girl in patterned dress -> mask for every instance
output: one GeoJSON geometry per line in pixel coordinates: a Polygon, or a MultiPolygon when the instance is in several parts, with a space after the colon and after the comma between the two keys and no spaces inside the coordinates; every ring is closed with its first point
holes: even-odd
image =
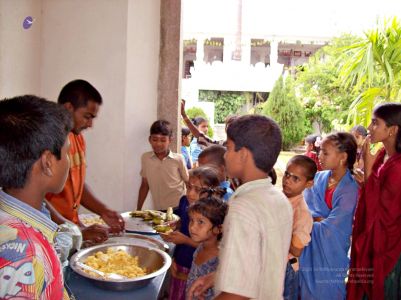
{"type": "MultiPolygon", "coordinates": [[[[229,206],[220,199],[212,196],[214,192],[212,189],[209,189],[207,198],[202,198],[190,206],[188,210],[190,222],[189,223],[189,231],[193,241],[200,243],[194,254],[191,268],[187,280],[186,291],[188,291],[194,281],[198,278],[212,272],[216,271],[218,264],[219,242],[222,236],[222,225],[229,206]]],[[[214,298],[214,292],[212,287],[205,292],[203,296],[205,300],[212,299],[214,298]]]]}

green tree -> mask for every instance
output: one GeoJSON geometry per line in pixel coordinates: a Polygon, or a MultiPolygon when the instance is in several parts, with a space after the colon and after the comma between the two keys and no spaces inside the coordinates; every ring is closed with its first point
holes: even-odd
{"type": "Polygon", "coordinates": [[[347,121],[348,113],[348,109],[352,102],[357,96],[359,92],[355,90],[345,87],[339,79],[339,70],[338,66],[339,60],[343,60],[345,55],[342,50],[345,46],[349,46],[359,40],[357,37],[350,35],[344,35],[334,39],[327,45],[323,47],[312,56],[306,64],[298,68],[296,75],[296,82],[295,82],[297,93],[305,109],[305,124],[308,133],[313,131],[312,125],[317,125],[320,133],[333,131],[334,124],[345,125],[347,121]]]}
{"type": "Polygon", "coordinates": [[[401,22],[395,17],[389,20],[384,20],[382,25],[377,25],[377,29],[367,30],[363,39],[345,48],[344,51],[347,55],[347,59],[343,60],[340,73],[342,80],[344,86],[356,90],[363,90],[350,106],[349,122],[361,124],[367,126],[370,121],[373,108],[376,104],[386,101],[401,101],[401,22]]]}
{"type": "Polygon", "coordinates": [[[225,122],[226,117],[233,114],[237,114],[239,110],[243,107],[247,100],[246,98],[246,94],[242,92],[220,91],[215,91],[201,90],[199,97],[203,101],[215,102],[215,122],[220,124],[225,122]]]}
{"type": "Polygon", "coordinates": [[[274,119],[279,125],[282,131],[283,139],[283,150],[287,150],[301,141],[305,134],[304,119],[304,111],[302,106],[295,95],[294,83],[291,76],[287,76],[285,80],[281,77],[277,80],[269,97],[263,108],[262,113],[274,119]]]}
{"type": "MultiPolygon", "coordinates": [[[[186,110],[187,117],[188,116],[191,120],[197,117],[201,117],[205,118],[210,124],[210,120],[202,108],[196,107],[192,107],[186,110]]],[[[208,128],[207,136],[208,135],[209,137],[213,137],[214,134],[213,129],[210,125],[208,128]]],[[[184,122],[183,121],[183,126],[186,126],[184,122]]]]}

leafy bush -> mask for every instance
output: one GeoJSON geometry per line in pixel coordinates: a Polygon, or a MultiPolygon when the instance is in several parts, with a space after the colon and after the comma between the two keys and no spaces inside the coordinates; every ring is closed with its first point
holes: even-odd
{"type": "MultiPolygon", "coordinates": [[[[209,123],[210,124],[210,121],[205,112],[201,108],[197,107],[192,107],[186,110],[187,117],[188,116],[191,120],[195,118],[200,116],[206,119],[209,123]]],[[[209,125],[207,134],[209,137],[213,137],[214,133],[213,130],[214,129],[210,126],[209,125]]],[[[182,126],[186,126],[184,122],[182,126]]]]}
{"type": "Polygon", "coordinates": [[[215,122],[220,124],[225,123],[225,119],[230,115],[237,114],[239,110],[243,107],[246,102],[246,97],[244,92],[219,91],[213,91],[201,90],[199,98],[203,101],[215,102],[215,122]]]}
{"type": "Polygon", "coordinates": [[[280,77],[276,82],[271,93],[267,101],[263,106],[262,113],[274,119],[279,125],[281,129],[283,138],[283,144],[282,146],[283,150],[288,150],[301,141],[305,134],[305,129],[304,118],[305,120],[304,110],[297,98],[295,94],[294,83],[292,77],[288,76],[285,81],[281,75],[280,77]]]}

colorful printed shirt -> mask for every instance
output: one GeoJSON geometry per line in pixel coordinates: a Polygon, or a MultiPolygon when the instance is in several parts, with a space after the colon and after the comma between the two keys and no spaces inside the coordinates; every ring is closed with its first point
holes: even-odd
{"type": "Polygon", "coordinates": [[[51,203],[53,207],[67,219],[78,225],[78,211],[82,197],[84,187],[86,170],[85,149],[86,151],[85,141],[82,134],[77,135],[70,133],[68,137],[70,142],[69,158],[70,160],[70,171],[65,186],[61,193],[57,194],[50,194],[46,195],[46,199],[51,203]]]}
{"type": "Polygon", "coordinates": [[[64,289],[61,265],[56,252],[53,246],[53,241],[55,237],[57,229],[57,225],[53,222],[44,214],[25,203],[18,200],[0,190],[0,299],[70,299],[64,289]]]}

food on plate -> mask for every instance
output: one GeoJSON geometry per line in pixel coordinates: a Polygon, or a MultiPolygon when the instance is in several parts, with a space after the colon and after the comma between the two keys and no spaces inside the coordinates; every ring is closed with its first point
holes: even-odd
{"type": "Polygon", "coordinates": [[[162,225],[165,221],[163,219],[153,218],[152,221],[153,224],[156,225],[162,225]]]}
{"type": "Polygon", "coordinates": [[[167,208],[167,213],[155,210],[147,210],[139,211],[137,210],[130,213],[131,216],[134,217],[141,218],[146,221],[151,221],[155,225],[165,225],[166,223],[173,222],[178,220],[178,216],[174,215],[171,207],[167,208]]]}
{"type": "Polygon", "coordinates": [[[85,226],[90,226],[95,224],[102,225],[106,225],[105,221],[99,216],[95,215],[91,215],[89,216],[85,216],[79,219],[85,226]]]}
{"type": "MultiPolygon", "coordinates": [[[[106,253],[99,251],[92,255],[87,257],[84,263],[89,266],[95,269],[105,273],[112,273],[121,275],[125,276],[129,278],[133,278],[146,275],[147,271],[146,268],[141,268],[139,265],[137,256],[132,256],[123,250],[115,250],[111,248],[108,248],[106,253]]],[[[100,276],[95,273],[87,270],[83,270],[92,276],[96,277],[100,276]]]]}
{"type": "Polygon", "coordinates": [[[157,225],[153,227],[158,233],[163,233],[167,234],[173,231],[174,230],[170,227],[171,226],[167,224],[165,225],[157,225]]]}

